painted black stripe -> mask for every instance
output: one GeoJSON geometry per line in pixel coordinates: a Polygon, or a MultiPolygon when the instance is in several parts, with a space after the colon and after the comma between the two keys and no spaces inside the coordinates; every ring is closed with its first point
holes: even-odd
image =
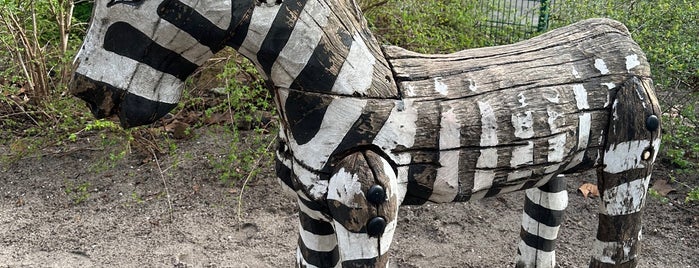
{"type": "Polygon", "coordinates": [[[198,66],[176,53],[159,45],[146,35],[127,23],[123,22],[116,22],[109,27],[106,33],[104,41],[104,49],[147,65],[157,70],[174,76],[184,81],[198,66]]]}
{"type": "Polygon", "coordinates": [[[72,94],[86,102],[91,111],[96,118],[99,119],[111,116],[118,113],[118,108],[126,92],[125,90],[119,89],[109,84],[95,80],[76,72],[71,82],[71,94],[72,94]]]}
{"type": "Polygon", "coordinates": [[[157,12],[160,17],[186,32],[193,37],[200,43],[208,47],[215,53],[221,50],[225,45],[229,45],[236,49],[240,47],[247,33],[249,22],[250,13],[254,4],[252,0],[242,1],[232,1],[232,14],[229,29],[221,29],[200,13],[178,0],[165,0],[158,7],[157,12]]]}
{"type": "Polygon", "coordinates": [[[549,240],[533,234],[528,233],[524,228],[521,228],[520,235],[522,241],[527,245],[533,248],[543,251],[547,252],[551,252],[555,250],[555,244],[556,240],[549,240]]]}
{"type": "Polygon", "coordinates": [[[421,205],[427,202],[432,194],[437,172],[435,166],[425,165],[410,165],[408,169],[408,182],[406,195],[402,204],[411,205],[421,205]]]}
{"type": "Polygon", "coordinates": [[[295,190],[295,188],[292,181],[292,172],[290,168],[283,164],[283,163],[279,157],[275,157],[275,167],[276,175],[285,185],[293,190],[295,190]]]}
{"type": "Polygon", "coordinates": [[[331,235],[335,234],[335,232],[332,223],[320,220],[317,220],[312,218],[302,211],[299,211],[299,218],[302,228],[307,231],[313,234],[318,235],[331,235]]]}
{"type": "Polygon", "coordinates": [[[297,20],[304,7],[307,0],[287,0],[282,3],[280,9],[271,26],[265,39],[262,43],[259,51],[257,54],[257,58],[260,65],[265,73],[270,74],[273,65],[283,48],[285,47],[294,28],[297,20]]]}
{"type": "Polygon", "coordinates": [[[290,87],[294,89],[317,92],[329,92],[333,87],[340,71],[344,63],[352,45],[352,37],[345,29],[338,29],[338,34],[342,43],[336,44],[328,45],[330,39],[324,36],[318,44],[309,60],[290,87]],[[345,47],[336,47],[342,45],[345,47]]]}
{"type": "Polygon", "coordinates": [[[295,141],[300,145],[306,144],[318,133],[327,109],[333,99],[331,97],[315,94],[309,94],[291,89],[284,105],[289,128],[295,141]]]}
{"type": "Polygon", "coordinates": [[[329,211],[327,206],[318,202],[314,202],[306,200],[305,198],[300,197],[298,198],[297,198],[304,206],[313,211],[316,211],[321,213],[324,215],[329,215],[328,211],[329,211]]]}
{"type": "MultiPolygon", "coordinates": [[[[376,135],[385,124],[395,103],[389,101],[372,99],[368,101],[361,114],[344,136],[341,141],[332,153],[333,158],[330,162],[338,161],[343,157],[351,153],[361,149],[366,149],[366,146],[371,146],[376,135]]],[[[332,171],[332,165],[326,164],[321,171],[331,173],[332,171]]]]}
{"type": "Polygon", "coordinates": [[[542,186],[538,187],[538,189],[544,192],[549,193],[557,193],[566,190],[566,185],[567,181],[565,177],[563,177],[553,176],[547,183],[542,186]]]}
{"type": "Polygon", "coordinates": [[[126,128],[149,124],[157,120],[174,108],[177,104],[164,103],[150,100],[137,95],[132,94],[103,82],[96,81],[76,72],[72,81],[72,94],[85,101],[96,118],[104,118],[116,114],[119,116],[121,126],[126,128]]]}
{"type": "Polygon", "coordinates": [[[226,31],[219,28],[194,9],[177,0],[164,0],[159,6],[157,10],[158,15],[163,19],[169,22],[192,36],[200,43],[208,47],[214,52],[220,51],[223,47],[221,40],[223,40],[226,34],[226,31]]]}
{"type": "Polygon", "coordinates": [[[374,257],[376,258],[364,259],[359,259],[343,261],[342,263],[342,267],[345,268],[354,268],[375,267],[385,267],[386,265],[387,258],[382,258],[386,260],[382,260],[378,258],[380,257],[374,257]]]}
{"type": "Polygon", "coordinates": [[[524,213],[525,213],[538,222],[546,225],[552,227],[560,226],[564,215],[564,211],[554,210],[536,204],[527,197],[525,198],[524,213]]]}
{"type": "Polygon", "coordinates": [[[154,122],[162,117],[177,106],[177,103],[166,103],[150,100],[140,96],[129,93],[127,93],[124,98],[122,103],[121,103],[119,115],[121,126],[126,128],[149,124],[154,122]]]}
{"type": "Polygon", "coordinates": [[[636,238],[638,233],[642,228],[641,224],[642,214],[640,211],[626,215],[620,215],[614,216],[602,214],[599,214],[598,224],[597,239],[603,242],[616,242],[621,241],[626,238],[636,238]]]}
{"type": "Polygon", "coordinates": [[[238,0],[236,1],[232,1],[233,8],[232,13],[231,26],[228,32],[233,31],[232,35],[228,34],[228,40],[225,40],[227,45],[237,50],[238,50],[244,41],[247,35],[253,10],[254,5],[253,0],[248,0],[242,1],[238,0]],[[237,25],[233,25],[234,22],[237,25]]]}
{"type": "Polygon", "coordinates": [[[495,186],[494,184],[494,186],[488,189],[484,197],[485,198],[487,198],[495,196],[499,194],[502,189],[501,186],[495,186]]]}
{"type": "Polygon", "coordinates": [[[317,267],[335,267],[338,262],[339,262],[340,258],[339,254],[339,250],[337,246],[331,251],[327,252],[316,251],[307,248],[300,237],[298,240],[299,251],[300,250],[303,257],[306,262],[317,267]]]}

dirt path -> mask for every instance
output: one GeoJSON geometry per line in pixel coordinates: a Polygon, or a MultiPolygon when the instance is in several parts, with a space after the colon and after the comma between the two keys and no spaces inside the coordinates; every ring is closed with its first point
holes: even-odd
{"type": "MultiPolygon", "coordinates": [[[[227,187],[218,181],[218,172],[208,159],[222,154],[228,141],[224,134],[209,130],[199,132],[196,138],[180,142],[176,154],[161,157],[160,162],[165,171],[162,178],[155,162],[141,164],[142,158],[132,155],[116,162],[113,167],[97,172],[94,167],[110,166],[104,151],[91,149],[100,147],[98,140],[45,150],[43,157],[26,158],[0,169],[0,267],[291,267],[294,261],[296,234],[296,209],[292,199],[283,193],[272,176],[272,165],[266,165],[263,171],[244,193],[242,221],[238,221],[237,208],[238,189],[227,187]]],[[[522,193],[475,202],[402,208],[397,234],[391,249],[392,265],[396,267],[512,267],[518,238],[522,193]]],[[[652,199],[648,201],[644,219],[644,239],[640,267],[699,267],[699,206],[679,206],[652,199]]],[[[584,198],[574,191],[578,184],[572,177],[569,189],[571,205],[564,223],[559,244],[558,262],[561,267],[585,267],[590,255],[596,219],[597,201],[584,198]]],[[[9,153],[7,147],[0,147],[0,155],[9,153]]],[[[699,183],[699,178],[689,178],[699,183]]]]}

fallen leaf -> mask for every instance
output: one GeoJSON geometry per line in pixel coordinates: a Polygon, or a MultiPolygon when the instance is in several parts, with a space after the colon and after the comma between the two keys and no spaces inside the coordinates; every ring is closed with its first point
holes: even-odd
{"type": "Polygon", "coordinates": [[[671,192],[675,191],[675,190],[671,185],[670,186],[666,180],[657,180],[653,185],[651,188],[658,192],[661,196],[665,196],[671,192]]]}
{"type": "Polygon", "coordinates": [[[586,198],[587,198],[589,194],[590,197],[599,197],[600,195],[597,185],[590,183],[584,183],[579,187],[578,191],[586,198]]]}

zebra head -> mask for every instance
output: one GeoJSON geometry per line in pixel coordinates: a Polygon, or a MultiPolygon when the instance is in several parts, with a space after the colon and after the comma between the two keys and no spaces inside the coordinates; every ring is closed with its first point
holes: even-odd
{"type": "Polygon", "coordinates": [[[209,0],[96,0],[90,27],[83,44],[75,60],[75,71],[71,86],[72,93],[87,102],[93,113],[98,119],[114,115],[119,115],[122,126],[129,127],[150,123],[163,116],[175,107],[180,97],[185,79],[216,52],[222,49],[234,37],[235,29],[240,20],[234,18],[239,17],[253,6],[253,0],[230,1],[209,0]]]}

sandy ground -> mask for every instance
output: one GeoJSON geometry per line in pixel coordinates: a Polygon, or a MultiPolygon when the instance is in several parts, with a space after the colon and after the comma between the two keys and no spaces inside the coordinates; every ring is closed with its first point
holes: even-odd
{"type": "MultiPolygon", "coordinates": [[[[293,267],[296,238],[296,210],[293,200],[282,192],[273,177],[272,164],[263,164],[262,173],[252,180],[244,193],[240,221],[237,214],[239,188],[228,186],[218,180],[219,172],[209,159],[223,155],[229,139],[224,132],[209,129],[197,131],[195,138],[178,142],[178,148],[174,154],[159,156],[160,170],[153,160],[142,163],[144,157],[133,153],[115,162],[111,162],[98,137],[40,151],[41,156],[29,157],[2,166],[0,173],[0,267],[293,267]]],[[[523,198],[522,192],[475,202],[402,207],[397,233],[390,251],[393,267],[514,267],[523,198]]],[[[670,202],[661,202],[655,197],[648,200],[644,218],[644,237],[640,267],[699,267],[699,206],[679,204],[685,197],[680,190],[668,197],[670,202]]],[[[597,200],[582,197],[576,190],[583,180],[594,182],[594,178],[571,178],[569,185],[570,206],[560,235],[558,261],[560,267],[587,267],[596,225],[597,200]]],[[[692,185],[699,185],[696,173],[681,178],[692,185]]],[[[667,177],[667,170],[659,169],[655,179],[667,177]]],[[[8,146],[0,146],[0,155],[10,154],[8,146]]]]}

